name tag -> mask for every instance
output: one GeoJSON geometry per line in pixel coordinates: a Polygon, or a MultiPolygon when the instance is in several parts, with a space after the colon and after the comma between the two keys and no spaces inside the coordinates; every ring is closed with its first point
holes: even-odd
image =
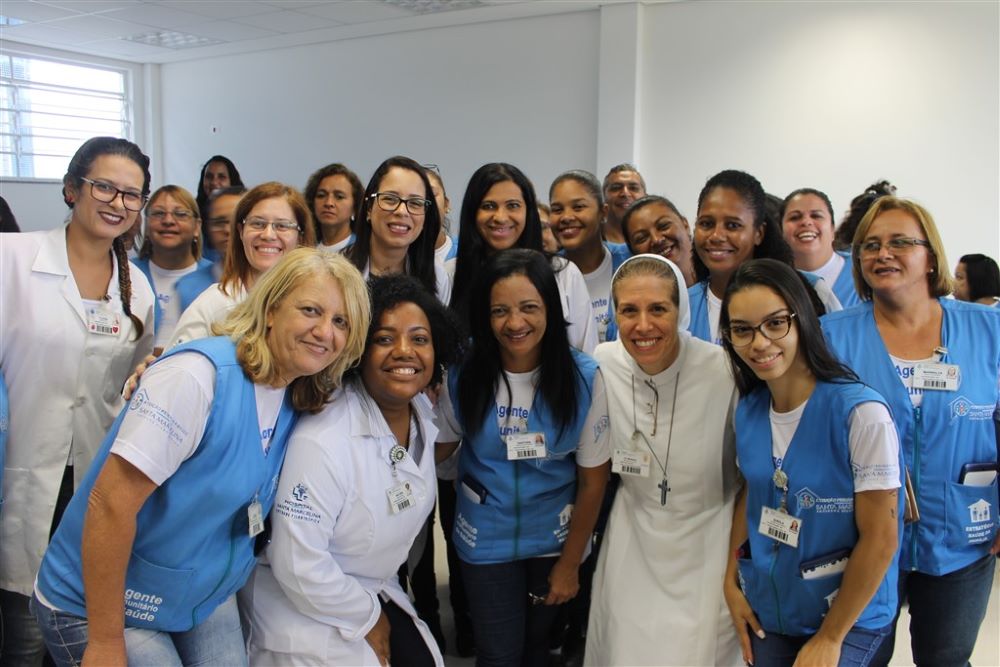
{"type": "Polygon", "coordinates": [[[544,458],[547,456],[545,442],[545,435],[542,433],[520,433],[507,435],[505,439],[507,448],[507,460],[515,460],[544,458]]]}
{"type": "Polygon", "coordinates": [[[408,509],[414,505],[412,489],[407,481],[389,488],[386,492],[392,514],[397,514],[402,511],[408,509]]]}
{"type": "Polygon", "coordinates": [[[763,535],[794,548],[797,547],[802,520],[787,513],[768,507],[762,507],[761,518],[758,531],[763,535]]]}
{"type": "Polygon", "coordinates": [[[643,477],[649,477],[651,457],[648,452],[639,452],[622,449],[614,449],[612,453],[612,472],[624,475],[629,475],[643,477]]]}
{"type": "Polygon", "coordinates": [[[248,506],[249,535],[252,539],[264,531],[264,521],[262,507],[259,501],[255,500],[248,506]]]}
{"type": "Polygon", "coordinates": [[[960,378],[960,369],[959,365],[940,363],[922,363],[914,366],[913,387],[928,390],[955,391],[959,389],[960,378]]]}
{"type": "Polygon", "coordinates": [[[86,310],[88,331],[100,335],[117,336],[120,330],[120,319],[117,313],[98,307],[88,307],[86,310]]]}

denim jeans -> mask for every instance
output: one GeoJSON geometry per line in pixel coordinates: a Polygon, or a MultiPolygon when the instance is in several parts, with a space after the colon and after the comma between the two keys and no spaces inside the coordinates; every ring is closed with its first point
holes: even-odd
{"type": "Polygon", "coordinates": [[[29,610],[29,597],[12,591],[0,590],[0,667],[41,667],[46,648],[41,632],[35,619],[29,610]]]}
{"type": "MultiPolygon", "coordinates": [[[[965,567],[945,575],[935,576],[918,572],[899,571],[899,594],[900,606],[905,599],[909,601],[911,648],[914,661],[918,667],[966,667],[976,643],[979,629],[987,610],[996,564],[996,557],[989,555],[965,567]]],[[[895,640],[895,621],[889,634],[873,665],[887,665],[892,656],[895,640]]],[[[898,608],[896,620],[901,612],[898,608]]]]}
{"type": "Polygon", "coordinates": [[[562,605],[534,604],[530,595],[544,597],[548,591],[548,577],[557,557],[542,557],[495,564],[472,564],[462,561],[461,568],[471,614],[476,645],[476,667],[546,667],[548,663],[548,641],[551,627],[562,605]]]}
{"type": "MultiPolygon", "coordinates": [[[[129,665],[139,667],[190,667],[202,665],[245,667],[248,663],[235,596],[231,596],[200,624],[190,630],[181,632],[164,632],[141,628],[125,627],[126,651],[129,665]]],[[[30,605],[37,619],[50,652],[58,667],[78,667],[87,645],[88,625],[86,620],[70,614],[50,609],[33,597],[30,605]]]]}
{"type": "MultiPolygon", "coordinates": [[[[794,664],[797,654],[812,636],[792,636],[769,632],[763,640],[750,632],[754,667],[790,667],[794,664]]],[[[867,667],[872,661],[878,649],[889,633],[891,625],[878,630],[869,630],[855,627],[850,630],[842,642],[838,667],[867,667]]]]}

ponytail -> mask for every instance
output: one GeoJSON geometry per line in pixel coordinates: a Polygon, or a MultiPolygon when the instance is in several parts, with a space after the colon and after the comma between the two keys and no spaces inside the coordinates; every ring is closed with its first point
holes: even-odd
{"type": "Polygon", "coordinates": [[[117,261],[120,296],[123,312],[131,319],[135,332],[134,340],[138,340],[143,335],[144,327],[142,320],[132,313],[131,306],[132,289],[129,263],[123,237],[118,235],[112,243],[112,249],[117,261]]]}

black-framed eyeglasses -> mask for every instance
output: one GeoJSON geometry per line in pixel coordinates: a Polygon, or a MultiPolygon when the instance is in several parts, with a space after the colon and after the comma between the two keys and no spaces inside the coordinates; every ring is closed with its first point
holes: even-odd
{"type": "Polygon", "coordinates": [[[931,248],[930,243],[926,240],[910,237],[895,237],[883,242],[876,239],[863,242],[857,245],[856,248],[862,256],[873,256],[878,254],[884,246],[893,254],[902,254],[912,251],[915,247],[920,246],[931,248]]]}
{"type": "Polygon", "coordinates": [[[256,232],[264,232],[269,226],[273,228],[276,233],[289,232],[297,232],[301,231],[297,222],[285,219],[280,219],[271,221],[258,217],[245,218],[243,224],[245,228],[248,228],[256,232]]]}
{"type": "Polygon", "coordinates": [[[190,221],[194,216],[192,212],[184,209],[175,209],[172,211],[168,211],[164,209],[156,209],[147,211],[147,218],[151,220],[161,221],[165,219],[168,214],[176,221],[183,223],[190,221]]]}
{"type": "Polygon", "coordinates": [[[431,204],[430,200],[419,197],[413,197],[405,199],[393,193],[388,193],[376,192],[370,196],[375,199],[380,209],[387,212],[393,212],[397,210],[401,203],[405,203],[407,211],[412,215],[423,215],[431,204]]]}
{"type": "Polygon", "coordinates": [[[140,193],[120,189],[109,183],[102,181],[97,181],[84,177],[80,177],[81,180],[91,185],[91,196],[96,200],[103,203],[111,203],[120,195],[122,199],[123,206],[128,210],[134,212],[141,211],[147,200],[146,196],[140,193]]]}
{"type": "Polygon", "coordinates": [[[796,313],[788,313],[770,316],[756,326],[743,323],[732,324],[722,332],[724,337],[735,347],[744,347],[750,345],[758,332],[766,339],[774,342],[787,336],[791,328],[792,320],[796,317],[796,313]]]}

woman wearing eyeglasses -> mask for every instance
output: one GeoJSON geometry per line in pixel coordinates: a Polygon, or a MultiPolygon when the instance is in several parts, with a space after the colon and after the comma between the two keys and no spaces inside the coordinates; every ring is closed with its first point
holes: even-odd
{"type": "Polygon", "coordinates": [[[301,194],[295,188],[276,182],[268,182],[253,188],[241,198],[236,208],[232,222],[232,229],[221,281],[204,291],[181,316],[166,347],[167,349],[184,342],[209,336],[212,323],[225,319],[229,311],[245,298],[247,293],[260,276],[273,266],[288,252],[301,245],[312,247],[316,244],[315,230],[309,209],[301,194]]]}
{"type": "Polygon", "coordinates": [[[903,509],[898,438],[885,400],[832,355],[826,344],[803,277],[780,261],[765,259],[746,262],[733,274],[724,296],[721,320],[724,343],[741,397],[735,415],[736,448],[739,466],[746,483],[738,499],[732,527],[724,592],[746,661],[758,667],[804,665],[868,665],[890,629],[896,606],[896,566],[903,509]]]}
{"type": "MultiPolygon", "coordinates": [[[[859,374],[862,380],[886,397],[894,417],[920,519],[905,528],[900,563],[900,592],[909,602],[911,647],[917,665],[966,665],[987,607],[1000,541],[997,537],[998,506],[996,413],[1000,400],[1000,311],[945,298],[953,289],[941,239],[930,214],[913,201],[887,196],[876,201],[861,221],[854,237],[853,276],[863,304],[824,318],[823,326],[833,351],[859,374]]],[[[884,664],[891,656],[894,640],[890,634],[878,661],[884,664]]]]}
{"type": "MultiPolygon", "coordinates": [[[[178,281],[189,274],[201,272],[200,280],[189,285],[207,285],[215,281],[211,279],[212,262],[201,258],[202,243],[198,210],[194,198],[184,189],[175,185],[166,185],[153,193],[146,208],[146,226],[143,243],[139,251],[139,258],[135,263],[145,274],[156,295],[154,354],[161,354],[182,312],[178,281]]],[[[197,296],[188,294],[188,302],[197,296]]]]}
{"type": "Polygon", "coordinates": [[[399,273],[413,276],[443,303],[448,303],[451,291],[451,283],[440,263],[435,261],[435,246],[441,224],[441,214],[435,201],[433,189],[423,166],[409,158],[397,155],[382,162],[376,170],[366,188],[359,217],[356,222],[356,241],[344,253],[365,276],[399,273]]]}
{"type": "Polygon", "coordinates": [[[11,416],[3,483],[4,502],[0,514],[0,614],[3,618],[3,658],[11,664],[40,665],[44,647],[38,629],[28,611],[28,597],[46,544],[74,490],[88,468],[104,435],[122,405],[120,389],[132,368],[152,350],[154,296],[139,270],[129,264],[121,236],[136,221],[149,193],[149,161],[137,145],[120,138],[99,137],[86,141],[72,158],[63,181],[63,198],[71,210],[69,224],[48,231],[3,235],[0,241],[0,264],[3,268],[3,297],[0,301],[0,372],[8,384],[11,416]]]}

